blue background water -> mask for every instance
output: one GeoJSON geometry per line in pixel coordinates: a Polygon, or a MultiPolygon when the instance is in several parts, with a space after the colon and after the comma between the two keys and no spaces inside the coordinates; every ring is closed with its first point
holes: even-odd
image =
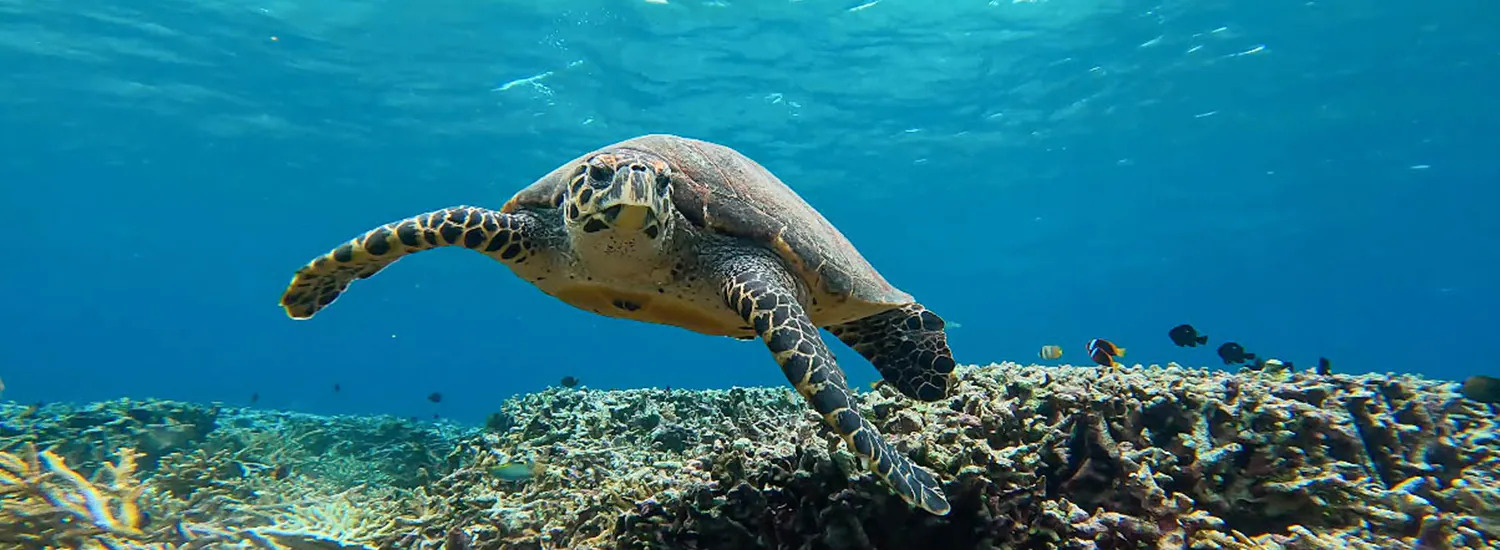
{"type": "MultiPolygon", "coordinates": [[[[1500,4],[1479,0],[1444,2],[946,2],[753,2],[290,2],[140,0],[113,7],[56,0],[0,0],[0,231],[7,235],[0,368],[9,399],[24,401],[159,397],[243,404],[258,391],[261,405],[317,412],[378,412],[479,420],[503,398],[575,375],[593,387],[776,385],[785,382],[762,345],[593,316],[546,297],[489,259],[456,248],[423,253],[363,282],[311,322],[291,322],[275,303],[295,268],[372,225],[463,202],[494,206],[562,161],[598,146],[648,131],[677,133],[726,143],[767,165],[835,223],[894,282],[955,323],[950,341],[961,362],[1030,361],[1041,344],[1063,344],[1066,361],[1082,362],[1084,341],[1102,335],[1129,349],[1128,362],[1217,365],[1212,348],[1226,338],[1306,366],[1326,354],[1340,371],[1408,371],[1456,379],[1486,368],[1500,299],[1499,201],[1500,4]],[[1192,322],[1213,339],[1207,348],[1175,349],[1164,333],[1181,322],[1192,322]]],[[[852,351],[832,344],[860,386],[876,376],[852,351]]]]}

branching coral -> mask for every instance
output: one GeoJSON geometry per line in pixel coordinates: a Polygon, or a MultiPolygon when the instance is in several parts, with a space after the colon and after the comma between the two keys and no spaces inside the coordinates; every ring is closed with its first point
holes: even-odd
{"type": "Polygon", "coordinates": [[[18,450],[26,443],[45,442],[52,452],[75,466],[100,463],[108,460],[107,453],[117,448],[128,447],[137,450],[136,462],[143,468],[153,468],[157,459],[164,454],[194,446],[217,427],[218,406],[204,406],[188,403],[168,401],[120,399],[92,404],[82,408],[73,408],[63,404],[35,405],[19,410],[14,406],[0,406],[0,423],[0,450],[18,450]]]}
{"type": "Polygon", "coordinates": [[[27,445],[20,453],[0,452],[0,541],[24,548],[64,547],[83,548],[109,548],[122,546],[127,542],[149,542],[154,536],[143,530],[145,522],[137,503],[144,488],[134,479],[137,453],[129,448],[120,450],[118,460],[104,468],[100,479],[91,481],[69,466],[65,460],[50,450],[37,452],[35,446],[27,445]]]}
{"type": "Polygon", "coordinates": [[[212,484],[198,488],[210,496],[200,499],[190,490],[183,501],[172,497],[158,482],[173,486],[176,478],[148,476],[144,483],[137,479],[136,460],[140,453],[127,447],[118,451],[118,460],[104,465],[91,480],[50,449],[39,452],[28,444],[19,453],[0,452],[0,546],[22,550],[45,550],[65,548],[88,550],[186,550],[200,548],[255,548],[266,550],[365,548],[361,543],[390,538],[401,530],[392,520],[397,516],[399,498],[388,489],[365,492],[357,488],[331,495],[320,493],[316,484],[289,484],[249,502],[237,500],[235,490],[217,491],[212,484]],[[144,506],[159,512],[158,521],[149,521],[144,506]]]}
{"type": "Polygon", "coordinates": [[[393,502],[400,500],[400,494],[391,489],[371,490],[361,486],[330,496],[312,494],[300,499],[287,499],[290,495],[278,496],[277,501],[265,504],[239,506],[235,512],[243,516],[252,515],[260,516],[267,525],[245,530],[249,534],[277,541],[283,545],[337,542],[347,548],[388,538],[401,531],[395,519],[402,508],[393,502]]]}

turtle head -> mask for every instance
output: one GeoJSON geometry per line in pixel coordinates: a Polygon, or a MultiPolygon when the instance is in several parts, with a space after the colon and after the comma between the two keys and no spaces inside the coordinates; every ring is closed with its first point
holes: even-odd
{"type": "Polygon", "coordinates": [[[588,157],[573,172],[564,201],[564,219],[569,232],[576,237],[590,235],[609,236],[617,240],[634,241],[640,237],[659,243],[666,241],[672,219],[671,192],[671,168],[664,158],[652,153],[635,150],[620,149],[602,152],[588,157]]]}

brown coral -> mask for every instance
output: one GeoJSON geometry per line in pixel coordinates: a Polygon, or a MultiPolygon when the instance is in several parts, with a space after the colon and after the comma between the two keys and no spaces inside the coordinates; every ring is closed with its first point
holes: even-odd
{"type": "Polygon", "coordinates": [[[955,511],[947,518],[924,517],[880,490],[820,424],[776,389],[701,393],[686,401],[660,392],[554,392],[518,397],[503,410],[516,429],[473,441],[473,452],[533,453],[549,457],[559,469],[549,478],[493,491],[480,503],[462,505],[483,475],[439,485],[432,496],[466,519],[461,522],[429,521],[429,541],[453,528],[476,530],[473,548],[581,547],[634,548],[822,547],[831,548],[1324,548],[1328,540],[1386,548],[1412,548],[1420,535],[1453,548],[1494,543],[1495,469],[1493,417],[1481,405],[1459,399],[1446,384],[1407,376],[1317,376],[1299,373],[1248,374],[1152,367],[1123,370],[1005,365],[960,368],[961,387],[954,397],[932,404],[913,403],[885,390],[862,395],[864,408],[901,449],[945,477],[955,511]],[[524,526],[472,513],[484,506],[502,510],[546,499],[546,512],[524,526]],[[690,444],[669,448],[624,442],[675,424],[688,428],[690,444]],[[651,469],[661,462],[682,467],[651,469]]]}
{"type": "MultiPolygon", "coordinates": [[[[899,450],[940,475],[954,508],[945,518],[916,511],[878,485],[789,389],[579,391],[557,389],[515,397],[491,418],[491,434],[373,419],[321,419],[281,413],[213,409],[219,427],[159,457],[159,463],[133,483],[131,451],[90,477],[33,449],[4,457],[0,541],[81,541],[110,536],[125,548],[374,548],[398,550],[479,550],[565,548],[917,548],[1154,549],[1493,548],[1500,539],[1500,438],[1492,407],[1460,398],[1453,385],[1412,376],[1231,373],[1167,366],[1111,370],[1005,364],[959,368],[959,389],[946,400],[917,404],[885,388],[859,395],[866,413],[899,450]],[[509,461],[534,462],[534,475],[496,474],[494,467],[509,461]],[[151,512],[135,522],[130,502],[151,512]],[[99,495],[93,507],[81,481],[99,495]]],[[[89,413],[130,442],[136,428],[89,413]]],[[[172,405],[173,416],[192,417],[191,405],[172,405]]]]}

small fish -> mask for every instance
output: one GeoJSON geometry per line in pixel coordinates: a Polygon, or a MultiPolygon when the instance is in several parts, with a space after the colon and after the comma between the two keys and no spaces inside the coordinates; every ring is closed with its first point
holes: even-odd
{"type": "Polygon", "coordinates": [[[442,401],[443,397],[441,393],[437,392],[433,392],[427,396],[428,400],[434,403],[438,403],[442,401]]]}
{"type": "Polygon", "coordinates": [[[504,481],[513,482],[526,481],[540,474],[544,468],[539,463],[532,461],[510,461],[505,463],[489,468],[488,473],[493,476],[504,481]]]}
{"type": "Polygon", "coordinates": [[[1173,343],[1180,347],[1194,347],[1207,343],[1208,337],[1199,334],[1195,328],[1189,324],[1183,324],[1172,328],[1169,332],[1169,337],[1173,343]]]}
{"type": "Polygon", "coordinates": [[[38,402],[28,406],[20,412],[13,418],[16,420],[23,420],[37,414],[44,405],[43,403],[38,402]]]}
{"type": "Polygon", "coordinates": [[[447,533],[443,548],[446,550],[470,550],[473,546],[473,541],[472,537],[457,527],[452,527],[447,533]]]}
{"type": "Polygon", "coordinates": [[[259,399],[259,395],[257,391],[256,393],[252,393],[252,394],[249,401],[252,405],[257,403],[259,399]]]}
{"type": "Polygon", "coordinates": [[[563,387],[570,388],[576,387],[580,383],[579,379],[573,376],[565,376],[561,379],[560,383],[563,387]]]}
{"type": "Polygon", "coordinates": [[[1095,338],[1088,343],[1087,350],[1090,358],[1100,365],[1118,368],[1120,364],[1113,359],[1125,355],[1126,349],[1119,347],[1107,340],[1099,338],[1095,338]]]}
{"type": "Polygon", "coordinates": [[[1059,358],[1063,355],[1063,351],[1061,347],[1056,345],[1045,345],[1040,348],[1040,350],[1038,354],[1040,358],[1047,360],[1054,360],[1059,358]]]}
{"type": "Polygon", "coordinates": [[[1235,342],[1226,342],[1217,349],[1218,356],[1222,359],[1225,364],[1243,363],[1247,361],[1255,361],[1256,355],[1252,353],[1247,353],[1241,345],[1235,342]]]}
{"type": "Polygon", "coordinates": [[[334,383],[333,386],[333,390],[336,394],[337,393],[341,391],[341,387],[339,383],[334,383]]]}
{"type": "Polygon", "coordinates": [[[1331,375],[1331,361],[1325,357],[1320,357],[1317,366],[1316,373],[1320,375],[1331,375]]]}
{"type": "Polygon", "coordinates": [[[1469,399],[1485,403],[1500,403],[1500,378],[1481,375],[1474,375],[1464,381],[1460,390],[1461,395],[1469,399]]]}

